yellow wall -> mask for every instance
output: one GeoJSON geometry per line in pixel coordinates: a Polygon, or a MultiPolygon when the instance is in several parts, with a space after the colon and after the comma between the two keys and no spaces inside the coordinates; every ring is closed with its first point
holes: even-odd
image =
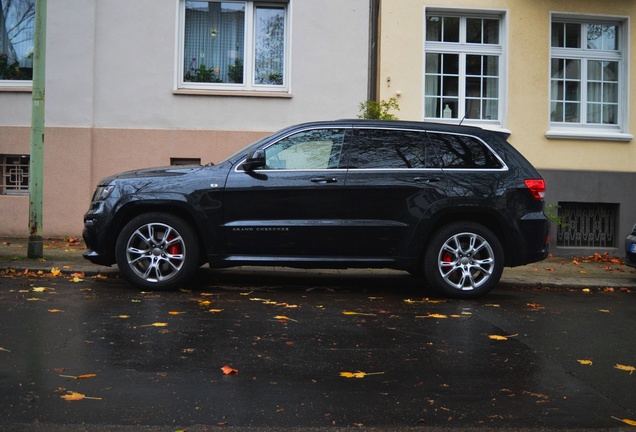
{"type": "MultiPolygon", "coordinates": [[[[549,139],[545,135],[549,128],[550,12],[602,15],[623,18],[636,14],[636,0],[616,0],[600,2],[596,0],[438,0],[434,2],[422,0],[382,0],[380,16],[379,97],[386,100],[399,94],[400,111],[396,114],[402,120],[423,120],[423,85],[424,19],[426,7],[500,10],[506,13],[508,26],[507,41],[507,103],[503,127],[512,132],[510,140],[538,169],[622,171],[633,172],[636,158],[636,140],[627,142],[549,139]]],[[[636,129],[635,107],[636,98],[630,96],[630,120],[624,132],[635,135],[636,129]]],[[[636,30],[625,29],[631,33],[627,60],[636,58],[636,30]]],[[[635,77],[634,71],[630,69],[629,88],[635,77]]]]}

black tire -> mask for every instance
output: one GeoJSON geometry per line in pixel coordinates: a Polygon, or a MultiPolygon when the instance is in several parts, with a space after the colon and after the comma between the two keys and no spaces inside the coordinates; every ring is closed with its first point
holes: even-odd
{"type": "Polygon", "coordinates": [[[472,222],[456,222],[443,227],[431,238],[424,256],[424,272],[429,285],[438,293],[446,297],[463,298],[473,298],[483,296],[495,288],[501,278],[504,258],[501,243],[497,237],[488,229],[482,225],[472,222]]]}
{"type": "Polygon", "coordinates": [[[142,289],[151,290],[168,290],[176,288],[193,275],[199,265],[199,246],[192,227],[181,218],[167,213],[152,212],[135,217],[124,226],[117,239],[115,253],[117,264],[122,274],[131,284],[142,289]]]}

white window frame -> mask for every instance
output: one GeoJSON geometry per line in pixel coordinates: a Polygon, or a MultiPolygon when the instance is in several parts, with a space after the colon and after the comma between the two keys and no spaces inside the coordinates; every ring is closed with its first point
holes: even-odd
{"type": "Polygon", "coordinates": [[[245,16],[244,59],[244,83],[212,83],[188,82],[184,81],[185,10],[186,0],[178,0],[178,9],[177,38],[175,65],[175,81],[174,88],[176,94],[209,94],[261,96],[269,96],[288,97],[290,90],[291,29],[290,16],[291,3],[283,0],[260,1],[254,0],[195,0],[193,1],[242,3],[246,5],[245,16]],[[257,6],[273,6],[284,7],[285,15],[285,27],[284,42],[285,46],[284,59],[284,78],[283,85],[275,85],[255,84],[254,64],[255,60],[255,24],[254,20],[257,6]]]}
{"type": "Polygon", "coordinates": [[[446,123],[474,125],[489,129],[502,130],[505,126],[507,118],[507,104],[508,62],[507,57],[508,21],[508,15],[505,10],[493,9],[463,9],[441,8],[424,8],[424,29],[422,37],[424,41],[423,70],[423,99],[422,111],[424,120],[446,123]],[[459,54],[460,58],[458,105],[460,109],[457,117],[450,119],[439,117],[426,117],[426,96],[425,92],[426,58],[426,53],[438,53],[459,54]],[[499,118],[495,120],[488,120],[464,118],[466,102],[466,55],[476,55],[499,56],[498,112],[499,118]],[[427,18],[431,15],[460,18],[460,42],[434,42],[426,40],[427,28],[427,18]],[[499,20],[499,43],[490,45],[466,43],[466,18],[495,19],[499,20]]]}
{"type": "Polygon", "coordinates": [[[629,131],[629,19],[624,17],[608,17],[555,13],[551,13],[549,26],[550,34],[548,39],[550,54],[548,69],[548,113],[549,129],[545,134],[547,138],[555,139],[601,140],[614,141],[630,141],[635,137],[629,131]],[[610,61],[618,62],[618,119],[616,125],[587,124],[587,68],[582,63],[589,60],[610,61]],[[553,122],[551,117],[552,95],[552,83],[551,68],[553,58],[581,60],[580,119],[579,123],[553,122]],[[581,33],[581,48],[552,47],[552,26],[553,22],[575,24],[602,24],[615,25],[619,28],[618,51],[594,50],[587,48],[585,31],[581,33]]]}
{"type": "MultiPolygon", "coordinates": [[[[32,80],[18,80],[4,79],[0,79],[0,91],[14,91],[18,92],[23,91],[32,91],[32,80]]],[[[32,52],[34,40],[31,40],[31,52],[32,52]]],[[[35,18],[34,14],[32,18],[34,27],[35,18]]],[[[33,1],[33,7],[35,7],[35,0],[31,0],[33,1]]],[[[2,7],[2,2],[0,2],[0,7],[2,7]]],[[[2,49],[0,49],[0,54],[2,54],[2,49]]]]}

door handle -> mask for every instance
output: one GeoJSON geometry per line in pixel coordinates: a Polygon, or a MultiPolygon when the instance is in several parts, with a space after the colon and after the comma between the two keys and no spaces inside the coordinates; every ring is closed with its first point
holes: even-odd
{"type": "Polygon", "coordinates": [[[424,177],[415,177],[413,180],[414,182],[419,183],[435,183],[440,181],[440,178],[436,177],[430,177],[432,178],[424,177]]]}
{"type": "Polygon", "coordinates": [[[322,184],[331,183],[336,183],[337,181],[337,179],[332,177],[333,178],[321,177],[311,178],[311,182],[316,183],[322,184]]]}

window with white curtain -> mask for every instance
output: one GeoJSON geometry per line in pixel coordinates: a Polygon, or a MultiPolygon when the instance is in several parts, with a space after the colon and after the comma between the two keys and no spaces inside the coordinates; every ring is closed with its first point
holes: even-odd
{"type": "Polygon", "coordinates": [[[31,81],[33,68],[34,30],[36,0],[0,0],[0,85],[7,86],[13,84],[19,85],[18,81],[31,81]]]}
{"type": "Polygon", "coordinates": [[[469,123],[486,124],[501,126],[502,118],[504,50],[503,45],[504,35],[501,15],[497,14],[466,13],[431,11],[426,13],[425,46],[424,107],[425,119],[446,119],[465,120],[469,123]]]}
{"type": "Polygon", "coordinates": [[[626,77],[623,71],[623,59],[622,26],[620,22],[597,21],[594,22],[575,20],[570,17],[553,17],[551,25],[551,60],[550,77],[551,81],[550,102],[550,119],[552,127],[570,128],[593,127],[619,130],[622,122],[621,114],[622,108],[621,91],[624,87],[626,77]]]}
{"type": "Polygon", "coordinates": [[[182,36],[179,83],[179,88],[202,89],[268,91],[286,91],[288,87],[288,3],[280,0],[267,2],[241,1],[204,1],[182,1],[182,36]]]}

